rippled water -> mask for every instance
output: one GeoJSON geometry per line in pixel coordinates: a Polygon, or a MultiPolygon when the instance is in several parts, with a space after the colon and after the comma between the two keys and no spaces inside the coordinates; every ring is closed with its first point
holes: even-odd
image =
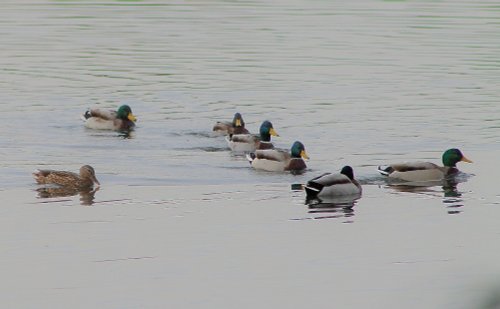
{"type": "Polygon", "coordinates": [[[109,308],[220,307],[396,307],[455,308],[479,301],[500,272],[498,237],[499,190],[497,185],[499,142],[500,7],[496,1],[174,1],[34,1],[6,1],[0,10],[0,133],[0,175],[2,271],[5,278],[0,294],[8,307],[105,307],[109,308]],[[210,128],[218,120],[230,120],[236,111],[242,113],[248,128],[255,133],[263,119],[271,120],[281,137],[273,139],[278,147],[287,148],[297,139],[304,143],[311,159],[304,175],[277,174],[253,171],[243,157],[230,154],[222,137],[213,135],[210,128]],[[428,160],[439,163],[443,150],[458,146],[475,164],[459,166],[467,175],[457,187],[419,187],[389,186],[376,172],[376,165],[408,160],[428,160]],[[349,163],[364,186],[363,196],[353,204],[328,203],[305,205],[305,195],[294,187],[323,172],[336,171],[349,163]],[[103,187],[94,194],[48,198],[38,192],[30,173],[37,167],[76,171],[82,164],[92,164],[103,187]],[[90,106],[114,108],[123,103],[129,104],[138,118],[138,128],[129,136],[86,129],[78,117],[90,106]]]}

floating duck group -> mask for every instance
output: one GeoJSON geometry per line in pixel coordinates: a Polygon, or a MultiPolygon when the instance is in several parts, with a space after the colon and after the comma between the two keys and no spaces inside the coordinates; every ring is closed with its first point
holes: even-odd
{"type": "MultiPolygon", "coordinates": [[[[297,172],[304,171],[307,167],[304,159],[309,159],[304,146],[300,141],[295,141],[289,151],[276,149],[271,141],[271,136],[278,136],[271,122],[265,120],[261,125],[258,136],[250,134],[246,128],[241,114],[236,112],[232,122],[219,122],[213,127],[213,131],[225,134],[229,148],[235,152],[244,152],[252,167],[256,169],[274,172],[281,172],[286,171],[297,172]]],[[[393,164],[384,167],[379,165],[378,169],[379,173],[390,178],[410,182],[421,182],[440,181],[453,176],[459,172],[456,166],[457,162],[473,162],[466,158],[459,149],[453,148],[445,151],[442,157],[443,167],[430,162],[409,162],[393,164]]],[[[344,166],[339,173],[325,173],[308,181],[304,188],[308,198],[322,197],[353,196],[361,196],[362,188],[360,184],[354,177],[352,166],[344,166]]]]}
{"type": "MultiPolygon", "coordinates": [[[[236,112],[232,121],[219,121],[213,127],[213,131],[225,136],[229,148],[233,152],[245,154],[252,168],[272,172],[290,172],[295,173],[304,171],[308,167],[303,159],[309,159],[304,144],[299,141],[295,141],[289,150],[276,149],[271,140],[272,136],[279,136],[271,122],[266,120],[261,124],[258,135],[253,135],[245,127],[245,123],[241,114],[236,112]]],[[[440,181],[456,175],[459,171],[455,165],[459,162],[473,162],[465,157],[459,149],[453,148],[445,151],[442,156],[443,167],[430,162],[408,162],[392,164],[378,167],[378,172],[389,178],[409,182],[423,182],[440,181]]],[[[327,197],[360,196],[362,192],[362,185],[355,179],[353,168],[349,166],[344,166],[339,173],[325,173],[310,180],[303,186],[308,198],[327,197]]],[[[87,110],[82,117],[88,129],[102,130],[129,131],[135,127],[136,118],[128,105],[122,105],[116,111],[96,108],[87,110]]],[[[82,190],[100,186],[93,168],[87,164],[80,168],[79,174],[66,171],[44,170],[37,170],[32,174],[38,184],[50,184],[62,187],[82,190]]]]}
{"type": "Polygon", "coordinates": [[[262,123],[259,130],[259,135],[250,134],[246,128],[242,117],[240,113],[236,113],[232,122],[218,122],[213,126],[213,131],[227,135],[226,139],[228,146],[233,152],[240,153],[245,153],[248,160],[253,168],[273,172],[282,172],[286,171],[297,172],[301,172],[307,168],[304,159],[309,159],[304,146],[300,141],[294,142],[289,151],[281,149],[275,149],[274,145],[271,140],[271,136],[279,136],[271,122],[267,120],[262,123]]]}

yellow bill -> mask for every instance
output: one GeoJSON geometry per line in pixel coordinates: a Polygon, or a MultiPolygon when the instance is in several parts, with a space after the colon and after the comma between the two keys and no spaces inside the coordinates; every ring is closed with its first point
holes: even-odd
{"type": "Polygon", "coordinates": [[[305,159],[309,159],[309,157],[306,152],[305,150],[302,150],[300,154],[301,157],[305,159]]]}
{"type": "Polygon", "coordinates": [[[472,161],[464,156],[463,156],[461,160],[461,161],[469,163],[473,163],[473,161],[472,161]]]}
{"type": "Polygon", "coordinates": [[[137,118],[131,113],[129,113],[127,117],[130,121],[136,122],[137,118]]]}
{"type": "Polygon", "coordinates": [[[271,136],[279,136],[278,133],[273,129],[275,128],[270,128],[269,132],[271,136]]]}

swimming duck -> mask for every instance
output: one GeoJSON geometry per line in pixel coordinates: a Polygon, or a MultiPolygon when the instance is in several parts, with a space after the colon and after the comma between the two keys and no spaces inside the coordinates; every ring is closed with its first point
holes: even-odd
{"type": "Polygon", "coordinates": [[[459,149],[453,148],[445,151],[442,156],[443,167],[439,166],[433,163],[427,162],[419,162],[421,161],[393,164],[386,166],[379,166],[378,170],[381,174],[389,177],[390,178],[413,182],[431,181],[442,180],[449,176],[457,174],[460,171],[456,168],[456,164],[461,161],[471,163],[473,162],[465,157],[459,149]]]}
{"type": "Polygon", "coordinates": [[[83,116],[84,121],[87,128],[102,130],[106,130],[125,131],[133,129],[135,125],[136,119],[132,112],[131,108],[127,105],[121,105],[117,111],[96,108],[87,110],[83,116]]]}
{"type": "Polygon", "coordinates": [[[226,140],[230,149],[235,152],[252,152],[258,149],[273,149],[274,147],[271,141],[271,136],[279,136],[276,131],[275,131],[271,122],[266,120],[261,125],[259,131],[260,135],[258,136],[250,134],[234,134],[227,137],[226,136],[226,140]]]}
{"type": "Polygon", "coordinates": [[[222,122],[218,121],[214,126],[213,131],[226,135],[235,134],[249,134],[249,132],[245,127],[245,123],[240,113],[235,113],[234,117],[232,121],[233,122],[222,122]]]}
{"type": "Polygon", "coordinates": [[[256,169],[276,172],[285,171],[301,171],[307,168],[307,167],[303,159],[309,159],[304,146],[301,142],[297,141],[292,146],[290,152],[284,150],[274,149],[257,150],[253,153],[248,154],[247,157],[252,167],[256,169]]]}
{"type": "Polygon", "coordinates": [[[352,166],[344,166],[339,174],[325,173],[308,181],[305,187],[307,198],[320,197],[325,196],[332,197],[352,195],[360,195],[362,191],[361,185],[359,183],[354,177],[352,166]]]}
{"type": "Polygon", "coordinates": [[[277,132],[275,131],[271,122],[266,120],[261,125],[259,131],[259,136],[248,134],[237,134],[231,135],[226,139],[231,150],[238,152],[249,152],[254,151],[258,149],[274,149],[274,146],[271,141],[271,136],[279,136],[277,132]]]}
{"type": "Polygon", "coordinates": [[[94,169],[90,165],[85,165],[80,168],[79,174],[74,173],[66,171],[44,170],[36,170],[33,175],[37,183],[42,184],[54,184],[58,185],[62,187],[84,189],[93,187],[94,183],[100,186],[99,182],[96,178],[94,169]]]}

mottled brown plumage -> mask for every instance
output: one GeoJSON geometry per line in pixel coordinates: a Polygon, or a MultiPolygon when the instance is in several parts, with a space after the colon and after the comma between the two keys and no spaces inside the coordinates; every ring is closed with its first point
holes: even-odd
{"type": "Polygon", "coordinates": [[[44,170],[38,170],[33,173],[33,175],[37,183],[42,184],[54,184],[58,185],[62,187],[83,189],[93,187],[94,183],[99,186],[100,184],[96,178],[94,169],[90,165],[85,165],[80,168],[79,174],[74,173],[66,171],[44,170]]]}
{"type": "Polygon", "coordinates": [[[245,127],[245,123],[240,113],[235,113],[234,117],[232,122],[223,121],[219,121],[214,125],[213,130],[213,131],[218,132],[222,134],[228,135],[239,134],[249,134],[249,132],[245,127]]]}
{"type": "Polygon", "coordinates": [[[245,127],[239,126],[233,126],[232,123],[228,122],[218,122],[213,126],[213,131],[218,132],[225,135],[238,134],[249,134],[249,132],[245,127]]]}

